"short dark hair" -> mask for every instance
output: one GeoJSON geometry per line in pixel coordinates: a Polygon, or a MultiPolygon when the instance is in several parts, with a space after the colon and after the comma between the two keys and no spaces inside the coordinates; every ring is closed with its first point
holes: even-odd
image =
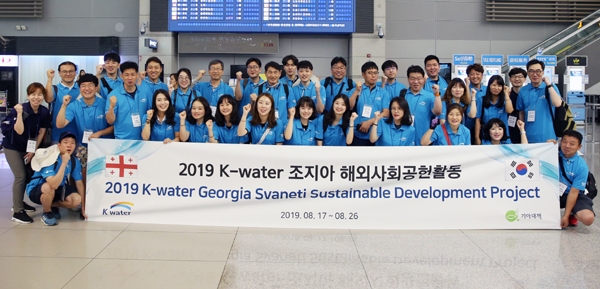
{"type": "MultiPolygon", "coordinates": [[[[483,95],[481,108],[477,108],[483,110],[484,108],[488,108],[492,105],[491,101],[492,97],[491,89],[491,85],[495,82],[504,89],[505,83],[503,77],[499,75],[494,75],[489,78],[486,90],[486,94],[484,96],[483,95]]],[[[496,104],[494,105],[498,108],[501,108],[505,106],[505,98],[503,95],[504,91],[500,91],[499,97],[496,104]]]]}
{"type": "Polygon", "coordinates": [[[211,61],[210,61],[208,66],[209,70],[213,65],[219,64],[221,65],[221,69],[224,69],[224,65],[223,61],[219,60],[220,59],[216,59],[211,61]]]}
{"type": "Polygon", "coordinates": [[[398,66],[396,62],[392,60],[387,60],[382,64],[381,68],[382,70],[386,70],[388,68],[393,67],[397,69],[398,69],[398,66]]]}
{"type": "Polygon", "coordinates": [[[435,61],[439,64],[440,63],[439,58],[435,55],[429,55],[425,57],[424,61],[424,65],[426,65],[428,61],[433,60],[437,60],[435,61]]]}
{"type": "Polygon", "coordinates": [[[46,90],[44,86],[40,83],[38,82],[34,82],[29,85],[28,86],[26,90],[28,96],[36,92],[36,90],[40,90],[44,97],[46,96],[46,90]]]}
{"type": "Polygon", "coordinates": [[[425,72],[422,67],[421,67],[418,65],[412,65],[408,67],[407,72],[407,78],[410,77],[411,72],[412,73],[418,73],[422,75],[423,77],[425,76],[425,72]]]}
{"type": "Polygon", "coordinates": [[[461,105],[457,103],[452,103],[447,106],[446,117],[447,120],[448,118],[448,116],[451,111],[457,109],[460,113],[462,118],[464,119],[464,114],[463,109],[461,105]]]}
{"type": "Polygon", "coordinates": [[[347,63],[346,59],[340,56],[335,56],[331,61],[330,65],[332,68],[335,64],[340,63],[344,64],[343,65],[347,67],[347,63]]]}
{"type": "Polygon", "coordinates": [[[175,78],[177,82],[179,79],[179,75],[183,72],[187,74],[188,78],[190,78],[190,81],[192,77],[191,72],[188,68],[180,68],[175,75],[175,78]]]}
{"type": "Polygon", "coordinates": [[[467,71],[467,75],[469,74],[471,70],[474,70],[483,74],[484,73],[484,69],[482,65],[478,63],[474,63],[474,64],[467,66],[466,73],[467,71]]]}
{"type": "Polygon", "coordinates": [[[71,65],[75,68],[75,72],[77,72],[77,65],[70,61],[65,61],[61,63],[58,65],[58,69],[59,73],[61,71],[61,67],[64,65],[71,65]]]}
{"type": "Polygon", "coordinates": [[[361,70],[362,73],[366,73],[368,70],[372,69],[379,70],[379,69],[376,63],[372,61],[367,61],[362,65],[361,70]]]}
{"type": "Polygon", "coordinates": [[[567,136],[573,137],[577,139],[580,145],[582,144],[583,138],[582,134],[579,132],[575,130],[565,130],[563,134],[563,139],[566,135],[567,136]]]}
{"type": "Polygon", "coordinates": [[[299,62],[297,57],[293,55],[286,55],[282,60],[282,64],[285,65],[286,65],[289,60],[292,60],[293,64],[296,66],[298,65],[298,61],[299,62]]]}
{"type": "Polygon", "coordinates": [[[254,57],[250,57],[246,62],[246,66],[249,66],[251,62],[256,62],[260,69],[261,66],[262,68],[262,63],[260,59],[254,57]]]}
{"type": "Polygon", "coordinates": [[[307,60],[303,60],[299,62],[297,66],[298,69],[305,68],[307,68],[311,70],[311,71],[313,70],[313,66],[311,62],[307,60]]]}
{"type": "Polygon", "coordinates": [[[499,118],[492,118],[483,126],[482,133],[482,140],[484,140],[491,141],[491,137],[489,133],[490,130],[493,126],[495,124],[502,128],[503,128],[504,132],[501,141],[505,141],[509,138],[507,128],[504,122],[499,118]]]}
{"type": "Polygon", "coordinates": [[[111,60],[120,63],[121,61],[120,55],[117,53],[112,51],[105,54],[104,55],[104,62],[111,60]]]}
{"type": "Polygon", "coordinates": [[[300,119],[300,108],[303,106],[307,105],[311,108],[314,110],[309,118],[309,120],[313,120],[318,116],[317,113],[315,104],[313,100],[308,96],[302,96],[297,102],[295,109],[295,113],[294,118],[296,119],[300,119]]]}
{"type": "Polygon", "coordinates": [[[120,66],[120,69],[121,73],[124,73],[125,70],[130,69],[135,69],[135,70],[137,73],[139,68],[137,63],[130,61],[125,61],[127,62],[123,62],[120,66]]]}
{"type": "Polygon", "coordinates": [[[533,59],[528,62],[526,66],[527,70],[528,70],[530,66],[537,64],[540,64],[543,71],[545,69],[545,65],[544,62],[541,61],[536,59],[533,59]]]}
{"type": "Polygon", "coordinates": [[[153,56],[149,58],[148,58],[145,64],[147,65],[151,62],[155,62],[161,65],[161,67],[163,63],[162,62],[158,57],[154,56],[153,56]]]}
{"type": "Polygon", "coordinates": [[[527,73],[524,69],[519,67],[515,67],[510,70],[508,74],[510,78],[511,77],[514,75],[521,74],[524,76],[522,77],[527,77],[527,73]]]}
{"type": "Polygon", "coordinates": [[[77,82],[80,87],[82,83],[90,82],[94,83],[95,86],[98,86],[99,82],[97,77],[95,75],[87,73],[87,74],[82,75],[77,82]]]}
{"type": "Polygon", "coordinates": [[[271,67],[276,69],[277,70],[281,71],[282,69],[281,64],[280,66],[277,62],[273,61],[268,62],[265,66],[265,72],[269,68],[271,67]]]}

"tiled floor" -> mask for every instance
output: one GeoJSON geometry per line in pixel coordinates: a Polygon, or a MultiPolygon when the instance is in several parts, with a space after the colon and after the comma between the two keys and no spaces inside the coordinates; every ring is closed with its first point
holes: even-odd
{"type": "MultiPolygon", "coordinates": [[[[63,210],[63,218],[57,227],[45,227],[40,223],[40,212],[32,213],[34,224],[18,225],[10,221],[12,175],[0,153],[0,288],[208,288],[212,289],[249,288],[372,288],[376,289],[409,288],[600,288],[600,221],[589,227],[582,226],[559,231],[476,231],[472,230],[432,231],[307,230],[205,227],[89,222],[79,221],[74,212],[63,210]]],[[[599,146],[588,145],[585,150],[588,163],[596,175],[600,177],[599,146]]]]}

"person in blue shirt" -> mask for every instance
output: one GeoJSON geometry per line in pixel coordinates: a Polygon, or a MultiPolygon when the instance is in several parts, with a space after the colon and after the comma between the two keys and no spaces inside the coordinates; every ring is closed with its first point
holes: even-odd
{"type": "Polygon", "coordinates": [[[416,146],[415,133],[415,129],[412,125],[412,121],[409,107],[407,101],[403,98],[393,97],[389,105],[390,117],[383,119],[380,112],[375,112],[376,123],[371,128],[370,137],[370,141],[377,144],[376,146],[416,146]]]}
{"type": "MultiPolygon", "coordinates": [[[[43,206],[43,213],[41,219],[42,223],[47,226],[53,226],[57,225],[57,219],[61,218],[59,207],[68,208],[72,209],[80,205],[85,198],[85,193],[81,170],[81,165],[78,159],[72,156],[76,147],[77,139],[74,133],[67,131],[60,135],[58,145],[54,145],[43,151],[36,152],[36,155],[32,161],[32,166],[35,171],[31,181],[27,185],[26,191],[31,201],[35,203],[43,206]],[[69,182],[69,176],[75,181],[75,188],[69,182]]],[[[85,206],[82,206],[82,214],[85,218],[85,206]]]]}
{"type": "Polygon", "coordinates": [[[211,107],[213,114],[216,113],[216,108],[217,102],[220,97],[225,94],[232,95],[234,94],[233,89],[225,82],[223,82],[222,78],[224,71],[224,63],[220,60],[216,59],[209,62],[209,69],[210,81],[206,82],[198,82],[203,76],[202,69],[196,80],[197,84],[192,88],[200,92],[201,96],[207,99],[211,107]]]}
{"type": "Polygon", "coordinates": [[[141,135],[143,140],[158,141],[165,143],[179,142],[180,118],[175,112],[175,110],[167,90],[160,89],[153,93],[152,108],[148,110],[142,121],[144,124],[141,135]]]}
{"type": "Polygon", "coordinates": [[[236,77],[237,81],[235,91],[235,98],[239,103],[238,107],[240,116],[243,112],[243,107],[250,103],[255,102],[255,99],[251,99],[251,95],[253,94],[256,87],[264,82],[266,80],[261,79],[260,75],[261,71],[262,63],[259,58],[251,57],[246,62],[246,67],[249,78],[247,79],[242,79],[243,72],[239,71],[236,73],[236,77]]]}
{"type": "Polygon", "coordinates": [[[302,145],[315,146],[316,144],[317,121],[314,121],[317,116],[315,105],[312,99],[307,96],[302,96],[297,102],[296,106],[289,109],[288,115],[289,119],[284,131],[285,145],[302,145]]]}
{"type": "MultiPolygon", "coordinates": [[[[500,118],[504,123],[508,123],[508,114],[513,112],[514,108],[510,99],[510,88],[505,85],[503,78],[499,75],[495,75],[489,78],[486,94],[483,98],[477,100],[477,107],[481,108],[477,112],[477,119],[475,123],[475,144],[481,144],[481,129],[483,125],[493,118],[500,118]]],[[[504,132],[509,135],[508,131],[504,132]]]]}
{"type": "Polygon", "coordinates": [[[453,78],[451,81],[446,92],[442,97],[442,113],[439,117],[442,124],[445,120],[445,117],[447,106],[453,103],[459,103],[467,115],[463,115],[463,124],[471,130],[475,128],[474,127],[478,109],[476,99],[476,93],[475,89],[468,90],[469,82],[468,78],[465,78],[465,82],[459,78],[453,78]]]}
{"type": "Polygon", "coordinates": [[[219,136],[214,133],[212,126],[214,118],[211,111],[208,101],[202,97],[197,97],[192,102],[190,112],[184,111],[180,113],[181,118],[179,137],[182,142],[209,143],[217,143],[219,136]],[[182,121],[184,117],[186,121],[182,121]]]}
{"type": "Polygon", "coordinates": [[[49,69],[46,73],[48,78],[46,86],[46,90],[45,101],[49,104],[49,108],[52,115],[52,122],[53,126],[51,132],[51,140],[53,144],[57,143],[60,135],[65,131],[75,131],[77,126],[73,123],[63,128],[56,127],[56,119],[59,111],[62,105],[63,99],[66,95],[70,95],[72,97],[77,97],[80,93],[78,84],[74,81],[77,74],[77,66],[72,62],[66,61],[59,64],[58,69],[61,78],[61,82],[56,86],[52,84],[52,82],[55,76],[55,72],[53,69],[49,69]]]}
{"type": "MultiPolygon", "coordinates": [[[[584,225],[589,226],[594,222],[595,214],[592,200],[585,194],[589,171],[589,169],[583,157],[579,156],[578,152],[582,147],[583,135],[575,130],[566,130],[560,142],[559,161],[559,176],[560,187],[564,189],[560,198],[560,208],[564,208],[564,212],[561,221],[561,227],[576,226],[580,220],[584,225]]],[[[556,143],[555,139],[550,141],[556,143]]]]}
{"type": "Polygon", "coordinates": [[[192,88],[191,85],[191,73],[189,69],[185,68],[180,68],[176,74],[177,86],[176,90],[171,90],[171,98],[175,107],[176,113],[180,113],[191,108],[191,102],[196,98],[202,96],[201,92],[192,88]]]}
{"type": "MultiPolygon", "coordinates": [[[[499,118],[491,118],[483,127],[482,140],[482,145],[488,145],[511,144],[512,142],[510,137],[505,133],[507,130],[505,123],[499,118]]],[[[528,144],[526,133],[524,127],[524,122],[518,120],[516,125],[520,131],[520,144],[528,144]]]]}
{"type": "Polygon", "coordinates": [[[326,100],[326,94],[324,89],[316,76],[313,76],[313,66],[311,62],[306,60],[303,60],[298,63],[298,73],[300,82],[295,84],[292,88],[294,93],[294,97],[289,99],[289,103],[288,106],[295,107],[298,100],[302,97],[307,96],[311,98],[315,104],[317,114],[320,115],[324,111],[326,100]]]}
{"type": "Polygon", "coordinates": [[[333,99],[337,96],[343,94],[347,96],[351,96],[356,88],[356,83],[350,78],[346,78],[347,70],[347,62],[345,58],[337,56],[332,59],[330,63],[331,69],[331,75],[321,80],[321,85],[325,90],[326,94],[326,98],[325,111],[328,111],[332,109],[333,99]]]}
{"type": "Polygon", "coordinates": [[[537,59],[527,62],[527,73],[531,82],[530,84],[522,87],[519,92],[518,96],[516,109],[520,111],[519,118],[524,121],[530,143],[542,143],[551,140],[557,140],[553,125],[554,121],[552,117],[555,113],[555,108],[562,106],[562,100],[557,87],[551,81],[551,77],[544,76],[545,64],[537,59]],[[546,88],[548,90],[549,100],[545,95],[546,88]],[[552,115],[550,113],[552,109],[552,115]]]}
{"type": "Polygon", "coordinates": [[[387,91],[376,85],[379,73],[377,65],[373,61],[368,61],[362,65],[361,69],[365,84],[357,83],[356,89],[350,98],[350,107],[357,112],[358,117],[357,122],[357,129],[354,133],[353,146],[370,146],[375,145],[369,139],[369,130],[375,122],[374,111],[381,111],[384,117],[388,117],[390,97],[387,91]]]}
{"type": "Polygon", "coordinates": [[[41,144],[47,129],[51,128],[52,117],[48,109],[42,105],[46,91],[44,87],[41,83],[33,82],[26,89],[28,102],[20,104],[16,104],[3,121],[1,125],[1,130],[4,137],[2,143],[6,160],[14,177],[12,185],[13,207],[12,221],[25,224],[33,222],[33,219],[25,212],[34,212],[36,209],[23,201],[27,181],[32,175],[30,164],[36,150],[41,144]]]}
{"type": "Polygon", "coordinates": [[[83,179],[84,184],[86,184],[87,155],[88,157],[87,145],[92,138],[98,138],[102,137],[107,138],[112,136],[114,131],[114,127],[109,125],[106,120],[105,115],[106,100],[97,94],[97,87],[99,83],[97,77],[91,74],[85,74],[80,78],[78,82],[81,94],[76,99],[72,99],[70,95],[65,96],[56,120],[56,126],[62,128],[72,123],[76,125],[76,130],[72,132],[79,136],[77,146],[76,156],[81,163],[83,179]]]}
{"type": "Polygon", "coordinates": [[[261,93],[258,97],[255,105],[248,104],[244,107],[244,111],[238,129],[238,136],[242,137],[248,135],[249,135],[251,144],[268,145],[282,145],[284,140],[283,131],[283,121],[275,119],[275,106],[273,97],[268,93],[261,93]],[[248,114],[251,113],[250,119],[248,119],[248,114]]]}
{"type": "Polygon", "coordinates": [[[292,87],[278,81],[281,74],[281,67],[278,63],[271,61],[265,65],[267,81],[255,87],[253,95],[251,95],[251,99],[256,99],[258,94],[259,95],[267,91],[274,99],[274,113],[277,120],[283,124],[288,118],[287,114],[288,110],[291,106],[289,100],[295,98],[292,87]]]}
{"type": "Polygon", "coordinates": [[[423,85],[425,80],[425,72],[420,66],[414,65],[407,68],[407,75],[409,83],[409,88],[404,98],[408,101],[410,111],[412,115],[413,126],[415,127],[415,139],[418,144],[420,140],[431,125],[431,120],[440,115],[442,111],[442,103],[441,98],[439,95],[439,89],[438,85],[433,85],[432,89],[437,93],[433,94],[423,89],[423,85]]]}
{"type": "Polygon", "coordinates": [[[349,99],[345,94],[338,94],[333,99],[332,108],[319,117],[317,121],[317,133],[315,137],[317,141],[317,146],[342,146],[351,145],[354,138],[354,132],[355,126],[354,122],[358,116],[356,112],[352,112],[350,108],[349,99]]]}
{"type": "Polygon", "coordinates": [[[471,145],[471,139],[470,132],[462,123],[463,114],[462,107],[458,104],[455,103],[448,106],[448,110],[446,116],[446,123],[438,125],[434,128],[430,128],[423,136],[421,140],[421,146],[436,145],[471,145]]]}
{"type": "Polygon", "coordinates": [[[114,52],[108,52],[103,56],[104,64],[96,66],[96,76],[99,80],[100,84],[98,87],[98,91],[104,99],[108,99],[109,94],[115,89],[123,85],[123,79],[119,77],[118,73],[119,71],[121,59],[118,53],[114,52]],[[107,75],[103,76],[102,73],[104,69],[107,75]]]}
{"type": "Polygon", "coordinates": [[[439,60],[438,56],[432,55],[428,55],[424,60],[425,69],[427,76],[423,89],[430,92],[434,94],[433,85],[437,85],[439,87],[439,91],[441,95],[445,94],[447,89],[449,86],[445,79],[439,76],[440,69],[439,60]]]}
{"type": "Polygon", "coordinates": [[[240,114],[238,114],[238,103],[231,95],[225,94],[220,97],[217,103],[217,110],[215,116],[214,124],[212,130],[208,132],[214,135],[218,135],[218,142],[221,143],[233,144],[248,143],[248,136],[240,137],[237,135],[240,122],[240,114]]]}
{"type": "Polygon", "coordinates": [[[396,80],[397,75],[398,71],[398,66],[396,62],[392,60],[386,60],[382,65],[382,70],[384,74],[381,78],[381,81],[376,84],[387,91],[390,97],[391,98],[399,96],[402,89],[406,89],[406,86],[396,80]]]}
{"type": "MultiPolygon", "coordinates": [[[[518,96],[520,89],[526,84],[527,73],[524,69],[519,67],[515,67],[510,70],[508,74],[511,85],[510,98],[514,108],[513,112],[508,115],[508,119],[509,123],[513,124],[519,117],[520,112],[516,109],[517,105],[518,96]]],[[[508,127],[508,129],[512,143],[516,144],[520,143],[521,137],[519,133],[519,128],[514,125],[508,127]]]]}
{"type": "Polygon", "coordinates": [[[286,55],[282,60],[282,66],[286,74],[282,76],[280,80],[281,83],[286,84],[291,88],[296,81],[298,80],[298,76],[296,75],[297,71],[297,68],[299,61],[297,57],[293,55],[286,55]]]}
{"type": "Polygon", "coordinates": [[[146,67],[145,72],[141,72],[140,75],[141,80],[139,84],[144,85],[149,92],[153,94],[160,89],[168,91],[168,85],[161,81],[160,77],[163,71],[162,66],[162,61],[157,57],[154,56],[147,59],[145,66],[146,67]]]}
{"type": "Polygon", "coordinates": [[[134,62],[127,61],[120,65],[121,72],[123,81],[123,85],[114,89],[111,93],[106,104],[106,117],[108,124],[114,126],[114,133],[115,139],[141,140],[142,122],[141,118],[148,111],[150,104],[145,89],[136,85],[138,77],[138,65],[134,62]]]}
{"type": "Polygon", "coordinates": [[[484,97],[488,88],[482,84],[484,69],[482,65],[477,63],[467,66],[466,72],[468,77],[470,81],[469,89],[476,89],[476,101],[484,97]]]}
{"type": "Polygon", "coordinates": [[[169,77],[169,81],[168,88],[169,94],[172,94],[173,91],[178,88],[177,77],[177,73],[171,73],[169,77]]]}

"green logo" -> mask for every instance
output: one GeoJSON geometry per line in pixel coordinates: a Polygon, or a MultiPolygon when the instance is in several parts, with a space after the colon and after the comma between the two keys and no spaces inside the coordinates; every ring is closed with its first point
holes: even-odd
{"type": "Polygon", "coordinates": [[[510,210],[506,212],[505,216],[507,220],[507,221],[511,222],[518,221],[518,212],[513,210],[510,210]]]}

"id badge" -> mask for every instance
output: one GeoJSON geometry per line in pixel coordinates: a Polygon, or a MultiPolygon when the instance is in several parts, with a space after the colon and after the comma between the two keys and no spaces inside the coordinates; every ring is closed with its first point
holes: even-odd
{"type": "Polygon", "coordinates": [[[515,127],[517,121],[517,117],[513,116],[508,116],[508,123],[509,127],[515,127]]]}
{"type": "Polygon", "coordinates": [[[411,114],[411,126],[413,126],[414,128],[415,122],[415,115],[413,114],[411,114]]]}
{"type": "Polygon", "coordinates": [[[534,122],[535,120],[535,112],[536,114],[535,110],[529,110],[527,116],[527,122],[534,122]]]}
{"type": "Polygon", "coordinates": [[[141,122],[140,115],[138,113],[134,113],[130,116],[132,117],[132,121],[133,127],[139,127],[141,126],[141,122]]]}
{"type": "Polygon", "coordinates": [[[93,133],[94,132],[90,130],[86,130],[83,132],[82,143],[87,144],[89,143],[89,139],[90,137],[93,133]]]}
{"type": "Polygon", "coordinates": [[[215,116],[217,111],[217,107],[215,106],[210,106],[212,113],[213,116],[215,116]]]}
{"type": "Polygon", "coordinates": [[[364,105],[364,107],[362,111],[362,115],[360,116],[367,118],[371,118],[372,108],[372,106],[368,105],[364,105]]]}
{"type": "Polygon", "coordinates": [[[566,193],[566,190],[568,186],[565,184],[561,182],[559,182],[559,189],[560,195],[564,195],[562,194],[566,193]]]}
{"type": "Polygon", "coordinates": [[[275,112],[275,119],[279,119],[279,110],[276,109],[275,112]]]}
{"type": "Polygon", "coordinates": [[[37,144],[36,140],[30,139],[27,143],[26,152],[31,153],[35,153],[36,148],[36,144],[37,144]]]}

